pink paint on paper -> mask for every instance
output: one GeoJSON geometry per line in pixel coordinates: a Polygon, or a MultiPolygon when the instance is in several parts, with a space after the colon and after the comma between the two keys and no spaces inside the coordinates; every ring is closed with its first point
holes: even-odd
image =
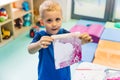
{"type": "Polygon", "coordinates": [[[78,35],[80,35],[80,32],[79,34],[77,33],[78,34],[74,33],[66,33],[68,34],[63,34],[54,36],[54,43],[53,41],[54,49],[54,56],[56,69],[63,68],[71,65],[80,61],[81,59],[81,42],[79,38],[78,39],[78,35]]]}

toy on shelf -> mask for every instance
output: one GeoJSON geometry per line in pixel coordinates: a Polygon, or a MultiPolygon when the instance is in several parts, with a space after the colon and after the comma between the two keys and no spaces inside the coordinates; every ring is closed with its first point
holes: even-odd
{"type": "Polygon", "coordinates": [[[23,0],[16,0],[16,1],[12,3],[12,7],[15,8],[22,9],[22,3],[25,1],[23,0]]]}
{"type": "Polygon", "coordinates": [[[32,24],[31,21],[31,16],[33,16],[29,13],[23,16],[23,26],[30,26],[32,24]]]}
{"type": "Polygon", "coordinates": [[[26,1],[25,0],[22,4],[22,9],[26,11],[29,11],[30,10],[29,3],[26,1]]]}
{"type": "Polygon", "coordinates": [[[2,37],[3,39],[7,39],[10,38],[11,33],[10,32],[9,30],[5,30],[2,26],[1,32],[2,30],[2,37]]]}
{"type": "Polygon", "coordinates": [[[39,26],[33,26],[30,30],[29,34],[32,39],[34,37],[36,32],[40,30],[39,26]]]}
{"type": "Polygon", "coordinates": [[[20,29],[23,23],[21,18],[17,18],[14,22],[15,22],[15,27],[18,27],[20,29]]]}
{"type": "Polygon", "coordinates": [[[0,22],[4,22],[7,18],[8,20],[8,15],[6,9],[4,8],[0,8],[0,22]]]}

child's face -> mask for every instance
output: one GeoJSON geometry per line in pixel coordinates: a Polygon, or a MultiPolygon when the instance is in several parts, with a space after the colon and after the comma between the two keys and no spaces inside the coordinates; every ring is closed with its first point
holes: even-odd
{"type": "Polygon", "coordinates": [[[43,23],[46,28],[46,32],[50,34],[57,34],[61,26],[62,22],[62,15],[61,11],[45,11],[43,15],[43,20],[42,18],[43,22],[43,23]]]}

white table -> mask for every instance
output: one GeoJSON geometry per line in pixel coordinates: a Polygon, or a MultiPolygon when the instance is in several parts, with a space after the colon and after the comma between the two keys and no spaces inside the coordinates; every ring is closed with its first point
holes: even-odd
{"type": "Polygon", "coordinates": [[[83,62],[81,63],[80,63],[76,69],[74,74],[73,75],[72,80],[104,80],[106,75],[106,73],[104,72],[107,68],[108,67],[97,64],[87,62],[83,62]]]}

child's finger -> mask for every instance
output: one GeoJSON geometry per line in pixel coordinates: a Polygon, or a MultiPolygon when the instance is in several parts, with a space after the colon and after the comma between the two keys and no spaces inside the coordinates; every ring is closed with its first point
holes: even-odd
{"type": "Polygon", "coordinates": [[[92,36],[89,40],[89,42],[93,42],[92,36]]]}
{"type": "Polygon", "coordinates": [[[53,38],[48,36],[44,36],[40,39],[46,41],[51,41],[49,42],[53,41],[53,38]]]}
{"type": "Polygon", "coordinates": [[[84,33],[80,35],[80,39],[84,39],[88,37],[90,35],[86,33],[84,33]]]}
{"type": "Polygon", "coordinates": [[[52,43],[50,42],[44,41],[40,43],[42,43],[42,45],[50,45],[52,43]]]}

